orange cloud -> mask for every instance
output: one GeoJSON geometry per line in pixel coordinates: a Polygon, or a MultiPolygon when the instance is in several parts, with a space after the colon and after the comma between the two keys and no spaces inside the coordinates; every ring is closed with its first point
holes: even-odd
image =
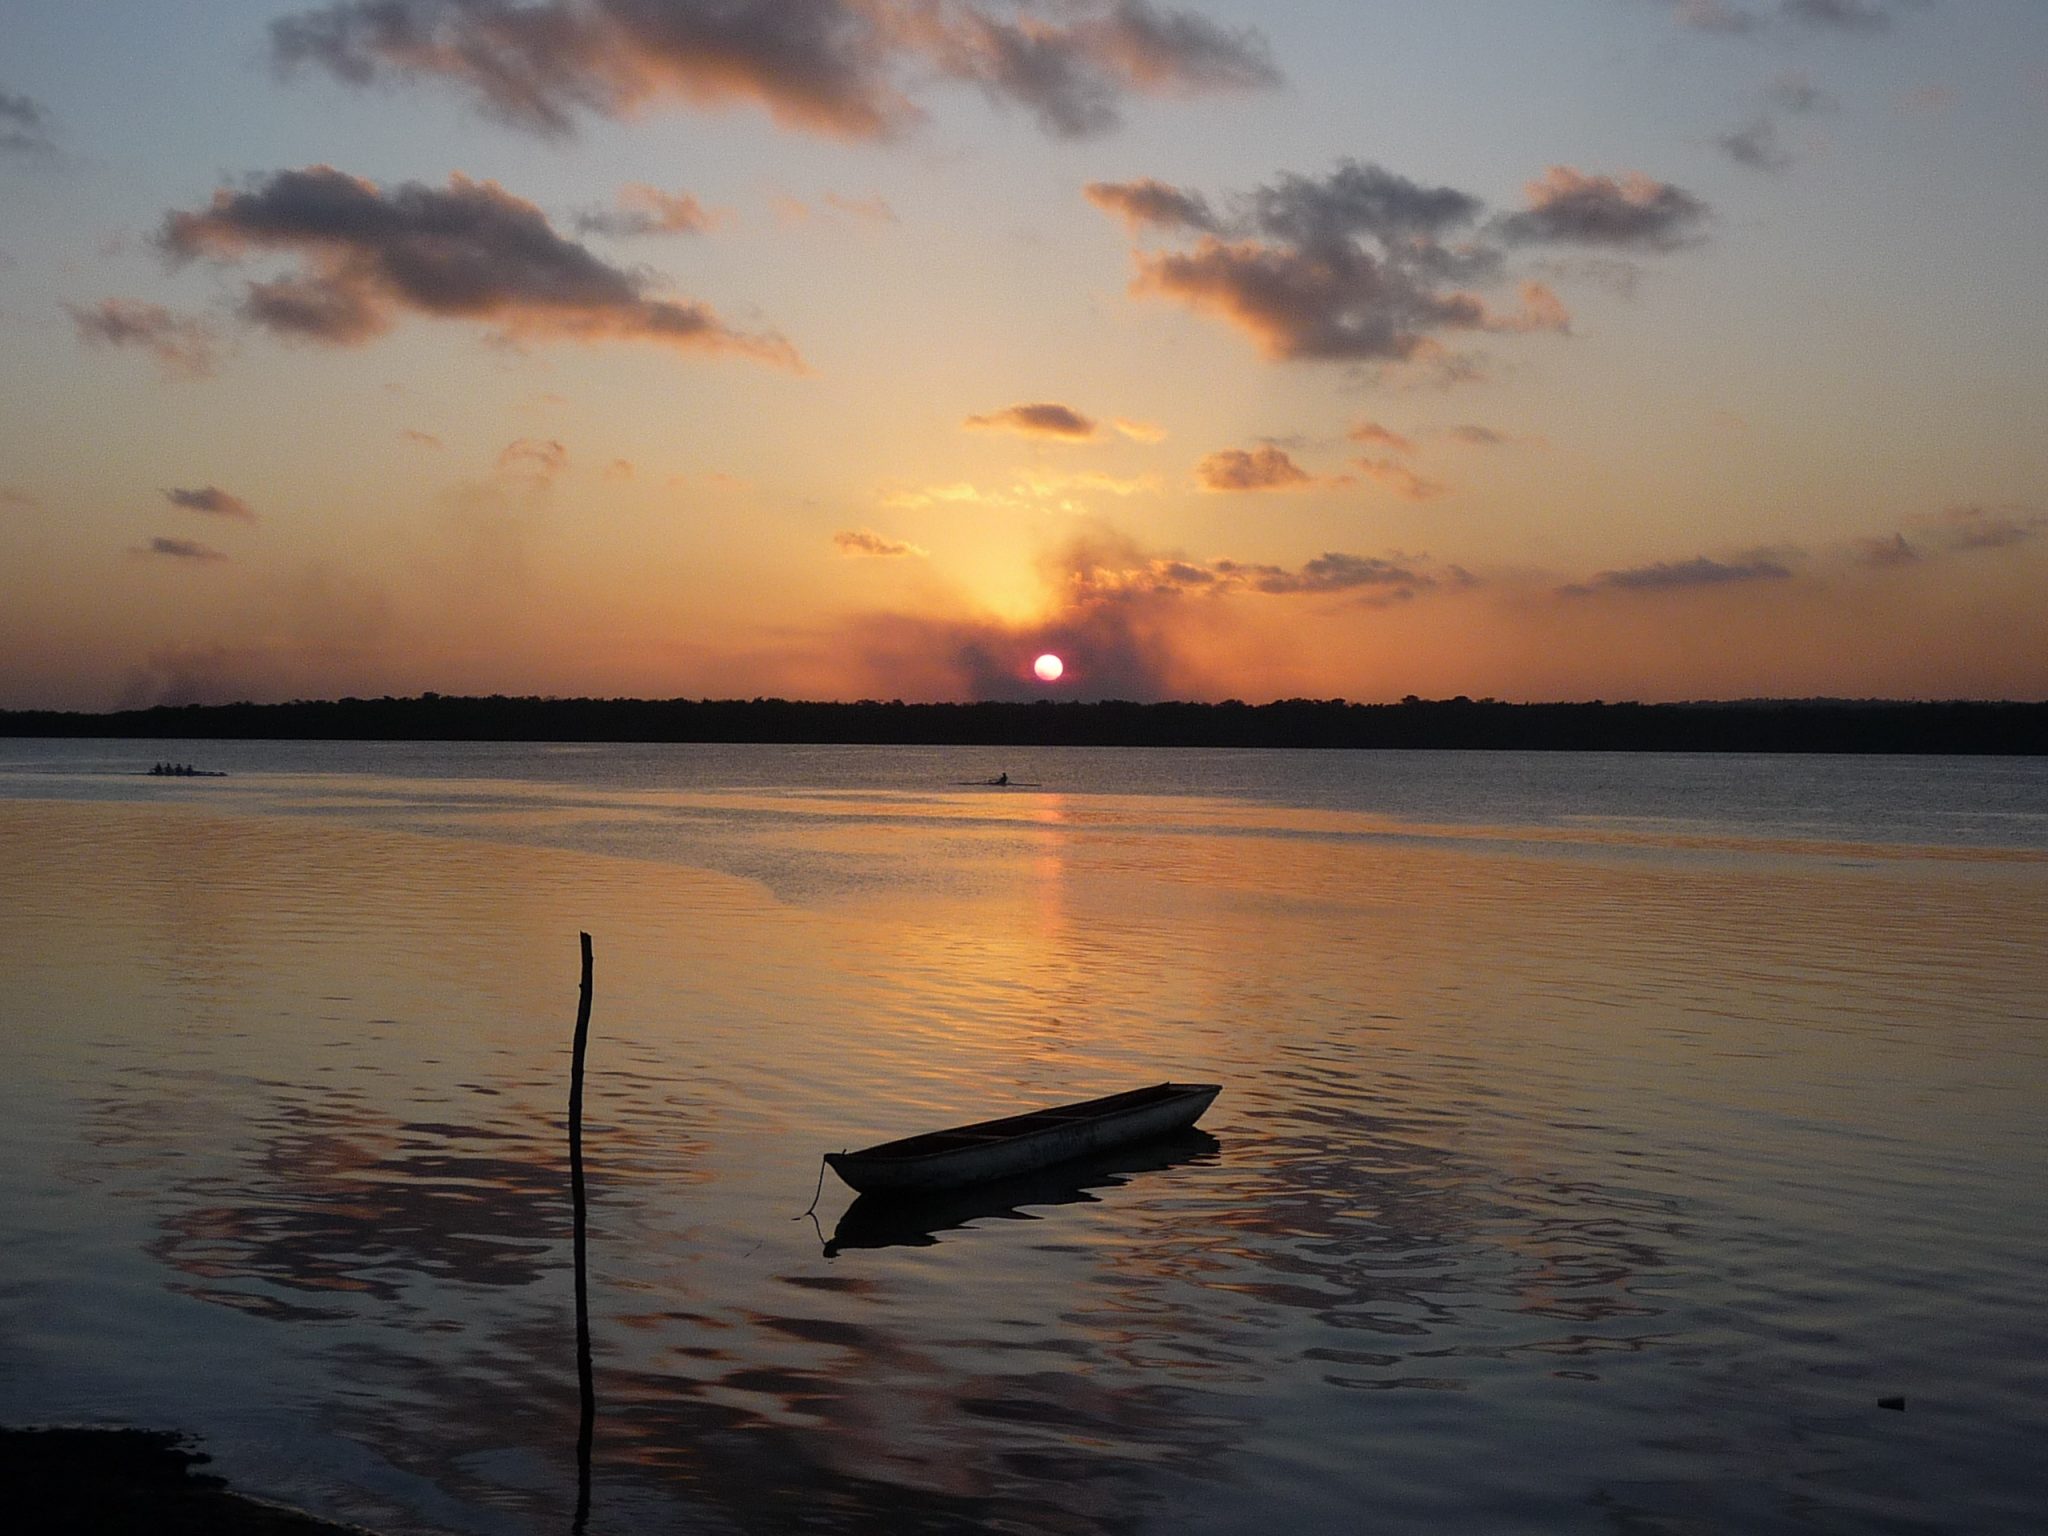
{"type": "Polygon", "coordinates": [[[834,535],[833,542],[843,556],[851,558],[879,558],[926,557],[927,551],[913,544],[888,539],[869,529],[840,531],[834,535]]]}
{"type": "Polygon", "coordinates": [[[970,429],[1004,431],[1020,435],[1072,442],[1092,440],[1098,435],[1098,424],[1067,405],[1043,402],[1016,405],[994,413],[968,416],[962,424],[970,429]]]}
{"type": "Polygon", "coordinates": [[[1384,459],[1361,458],[1354,461],[1361,472],[1400,498],[1418,503],[1436,499],[1447,493],[1448,487],[1439,482],[1424,478],[1406,466],[1384,459]]]}
{"type": "Polygon", "coordinates": [[[520,438],[512,442],[500,453],[497,464],[500,471],[529,477],[544,484],[550,482],[567,467],[567,448],[559,441],[520,438]]]}
{"type": "Polygon", "coordinates": [[[1125,183],[1093,182],[1084,187],[1084,197],[1100,209],[1122,220],[1134,235],[1149,226],[1190,229],[1215,232],[1221,225],[1202,196],[1149,177],[1125,183]]]}
{"type": "Polygon", "coordinates": [[[163,306],[133,299],[107,298],[92,306],[64,304],[80,339],[92,345],[139,348],[154,357],[169,377],[204,378],[215,370],[220,343],[214,328],[206,322],[171,311],[163,306]]]}
{"type": "Polygon", "coordinates": [[[728,214],[707,209],[691,194],[669,192],[646,183],[628,183],[617,193],[615,209],[590,211],[576,216],[575,224],[579,231],[619,238],[654,235],[701,234],[726,221],[728,214]]]}
{"type": "Polygon", "coordinates": [[[1302,489],[1315,484],[1315,478],[1293,461],[1290,455],[1276,446],[1266,445],[1254,450],[1227,449],[1211,453],[1198,462],[1195,472],[1202,489],[1213,492],[1240,492],[1302,489]]]}
{"type": "Polygon", "coordinates": [[[1360,421],[1349,430],[1347,436],[1353,441],[1365,444],[1376,444],[1389,451],[1405,455],[1414,452],[1414,445],[1411,439],[1377,422],[1369,421],[1360,421]]]}

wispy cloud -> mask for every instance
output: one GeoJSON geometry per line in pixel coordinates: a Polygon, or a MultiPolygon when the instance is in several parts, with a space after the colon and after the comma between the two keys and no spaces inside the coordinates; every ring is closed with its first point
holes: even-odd
{"type": "Polygon", "coordinates": [[[54,153],[55,145],[50,133],[50,118],[47,108],[28,96],[0,89],[0,152],[28,156],[44,156],[54,153]]]}
{"type": "Polygon", "coordinates": [[[1065,404],[1040,402],[1015,405],[993,413],[967,416],[962,424],[970,429],[1008,432],[1020,435],[1071,442],[1093,440],[1100,429],[1095,421],[1065,404]]]}
{"type": "Polygon", "coordinates": [[[840,531],[834,535],[833,542],[843,556],[851,558],[884,558],[925,557],[928,552],[914,544],[888,539],[870,529],[840,531]]]}
{"type": "Polygon", "coordinates": [[[209,485],[201,488],[166,488],[161,492],[170,505],[211,515],[246,521],[256,521],[256,514],[246,500],[214,486],[209,485]]]}
{"type": "Polygon", "coordinates": [[[1852,546],[1852,557],[1860,564],[1881,568],[1895,568],[1919,563],[1923,557],[1921,552],[1906,540],[1902,533],[1896,533],[1888,537],[1871,536],[1857,539],[1852,546]]]}
{"type": "Polygon", "coordinates": [[[620,238],[660,235],[699,235],[723,223],[727,215],[707,208],[696,198],[688,193],[666,191],[646,183],[628,183],[616,193],[614,208],[590,210],[577,214],[573,222],[578,232],[620,238]]]}
{"type": "Polygon", "coordinates": [[[1779,172],[1789,169],[1797,158],[1786,140],[1781,120],[1786,116],[1806,116],[1833,109],[1834,100],[1802,73],[1789,73],[1781,76],[1765,90],[1761,104],[1742,124],[1718,136],[1714,142],[1736,163],[1760,171],[1779,172]]]}
{"type": "Polygon", "coordinates": [[[1092,182],[1084,188],[1084,196],[1097,207],[1123,221],[1134,234],[1150,227],[1217,232],[1221,224],[1202,196],[1148,177],[1126,183],[1092,182]]]}
{"type": "Polygon", "coordinates": [[[1790,568],[1774,555],[1759,553],[1723,562],[1703,555],[1677,562],[1663,562],[1599,572],[1587,582],[1563,587],[1561,593],[1572,596],[1584,596],[1602,592],[1652,592],[1691,588],[1712,587],[1786,579],[1794,575],[1790,568]]]}
{"type": "Polygon", "coordinates": [[[1441,482],[1426,478],[1407,466],[1389,459],[1359,458],[1353,462],[1361,473],[1397,497],[1419,503],[1436,499],[1446,494],[1449,488],[1441,482]]]}
{"type": "Polygon", "coordinates": [[[501,120],[545,134],[567,134],[582,116],[622,118],[659,106],[759,106],[785,128],[846,138],[870,138],[902,132],[923,116],[911,93],[933,77],[974,85],[995,101],[1022,107],[1054,136],[1077,137],[1114,128],[1130,98],[1253,90],[1279,81],[1262,36],[1218,25],[1193,12],[1162,10],[1148,0],[446,0],[341,0],[272,23],[274,56],[287,67],[310,63],[358,87],[392,79],[431,79],[453,84],[501,120]]]}
{"type": "Polygon", "coordinates": [[[892,225],[901,222],[892,206],[878,193],[859,198],[834,192],[827,192],[823,199],[825,204],[836,211],[873,224],[892,225]]]}
{"type": "Polygon", "coordinates": [[[1405,455],[1413,452],[1415,446],[1411,438],[1375,421],[1364,420],[1353,425],[1346,434],[1352,441],[1379,448],[1393,453],[1405,455]]]}
{"type": "Polygon", "coordinates": [[[135,554],[154,557],[167,557],[177,560],[205,563],[226,561],[229,557],[222,551],[189,539],[159,536],[150,538],[147,543],[132,550],[135,554]]]}
{"type": "Polygon", "coordinates": [[[544,484],[550,483],[567,467],[568,455],[565,446],[558,440],[519,438],[508,444],[499,454],[496,466],[502,474],[528,479],[544,484]]]}
{"type": "Polygon", "coordinates": [[[1653,0],[1671,11],[1678,24],[1694,30],[1732,36],[1758,33],[1775,26],[1798,26],[1809,30],[1868,34],[1886,31],[1901,14],[1927,6],[1929,0],[1774,0],[1653,0]]]}
{"type": "Polygon", "coordinates": [[[414,428],[402,428],[399,434],[401,439],[421,447],[436,450],[442,449],[445,445],[442,439],[435,434],[414,428]]]}
{"type": "Polygon", "coordinates": [[[140,350],[155,358],[168,376],[184,378],[206,377],[214,371],[220,351],[218,334],[210,324],[154,303],[124,298],[106,298],[93,305],[63,304],[80,339],[88,344],[140,350]]]}
{"type": "Polygon", "coordinates": [[[1956,552],[2001,549],[2032,540],[2048,529],[2048,514],[2035,513],[2016,507],[1991,507],[1965,504],[1917,521],[1928,536],[1946,549],[1956,552]]]}
{"type": "Polygon", "coordinates": [[[253,324],[290,338],[333,344],[358,344],[389,330],[400,313],[484,321],[507,340],[638,341],[698,351],[738,355],[792,369],[803,365],[779,335],[739,333],[701,303],[651,297],[645,276],[611,265],[555,231],[539,208],[492,183],[455,174],[444,189],[411,182],[388,189],[324,165],[272,173],[239,190],[222,187],[204,209],[167,214],[157,239],[170,256],[237,262],[264,252],[290,253],[302,263],[294,273],[248,284],[241,314],[253,324]]]}

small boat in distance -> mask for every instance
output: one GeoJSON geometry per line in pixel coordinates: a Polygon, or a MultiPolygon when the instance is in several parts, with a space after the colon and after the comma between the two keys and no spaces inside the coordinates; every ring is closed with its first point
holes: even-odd
{"type": "Polygon", "coordinates": [[[844,1182],[865,1195],[913,1194],[955,1188],[1012,1177],[1115,1148],[1135,1144],[1192,1126],[1220,1092],[1220,1085],[1169,1083],[905,1138],[850,1152],[827,1154],[824,1160],[844,1182]]]}

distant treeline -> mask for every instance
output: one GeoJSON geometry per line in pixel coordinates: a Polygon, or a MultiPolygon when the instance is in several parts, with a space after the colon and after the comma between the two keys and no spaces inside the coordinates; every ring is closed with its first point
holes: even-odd
{"type": "Polygon", "coordinates": [[[0,710],[0,734],[15,736],[256,739],[676,742],[1115,746],[2008,754],[2048,754],[2048,703],[1838,701],[1816,700],[1715,703],[1510,703],[1462,698],[1379,704],[1293,698],[1266,704],[1082,702],[931,704],[865,701],[559,699],[532,697],[444,697],[430,692],[420,697],[163,707],[98,714],[0,710]]]}

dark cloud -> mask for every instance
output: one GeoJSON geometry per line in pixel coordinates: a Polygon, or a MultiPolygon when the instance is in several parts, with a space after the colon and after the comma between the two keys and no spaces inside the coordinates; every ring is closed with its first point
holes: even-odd
{"type": "Polygon", "coordinates": [[[1731,35],[1754,33],[1774,24],[1791,24],[1817,30],[1870,33],[1886,30],[1904,11],[1925,7],[1929,0],[1778,0],[1773,4],[1742,0],[1655,0],[1672,11],[1679,24],[1698,31],[1731,35]]]}
{"type": "Polygon", "coordinates": [[[245,500],[210,484],[199,489],[166,488],[161,493],[170,504],[189,510],[246,521],[256,521],[256,514],[245,500]]]}
{"type": "Polygon", "coordinates": [[[0,152],[39,156],[53,153],[55,145],[49,133],[49,115],[46,108],[30,97],[0,89],[0,152]]]}
{"type": "MultiPolygon", "coordinates": [[[[1438,244],[1447,234],[1473,223],[1484,207],[1478,198],[1450,187],[1426,187],[1376,165],[1344,160],[1328,177],[1312,178],[1289,173],[1249,194],[1251,222],[1264,235],[1305,249],[1326,249],[1349,244],[1356,237],[1370,237],[1391,250],[1407,248],[1418,265],[1474,275],[1471,257],[1438,244]]],[[[1490,252],[1475,252],[1482,268],[1491,262],[1490,252]]]]}
{"type": "Polygon", "coordinates": [[[1919,562],[1922,557],[1919,551],[1904,538],[1903,534],[1894,534],[1891,538],[1869,537],[1858,539],[1853,546],[1853,557],[1858,563],[1883,568],[1899,567],[1919,562]]]}
{"type": "Polygon", "coordinates": [[[143,555],[168,557],[183,560],[203,562],[220,562],[229,558],[224,552],[188,539],[159,536],[150,539],[147,544],[136,548],[131,552],[143,555]]]}
{"type": "Polygon", "coordinates": [[[1796,115],[1807,115],[1831,111],[1837,106],[1836,99],[1817,86],[1808,75],[1798,72],[1789,72],[1774,79],[1765,90],[1765,102],[1769,107],[1796,115]]]}
{"type": "Polygon", "coordinates": [[[646,277],[611,265],[554,230],[540,209],[491,182],[454,175],[445,189],[410,182],[388,190],[325,165],[273,173],[239,190],[221,188],[203,210],[167,214],[157,239],[177,260],[204,256],[229,263],[268,251],[295,254],[303,265],[283,278],[249,283],[241,312],[250,322],[287,337],[337,345],[360,343],[389,329],[400,312],[489,322],[504,339],[630,340],[744,356],[790,368],[802,367],[793,349],[780,336],[738,333],[702,304],[649,297],[646,277]]]}
{"type": "Polygon", "coordinates": [[[1473,584],[1458,567],[1433,567],[1424,559],[1325,552],[1296,567],[1222,559],[1201,561],[1149,552],[1126,538],[1100,530],[1080,536],[1046,560],[1043,571],[1056,600],[1051,618],[1016,625],[993,619],[876,615],[855,622],[847,643],[872,677],[934,697],[1028,699],[1046,696],[1030,670],[1033,658],[1050,650],[1068,663],[1061,690],[1067,697],[1147,700],[1220,696],[1219,678],[1202,661],[1245,615],[1245,604],[1311,602],[1386,606],[1473,584]]]}
{"type": "Polygon", "coordinates": [[[1220,222],[1202,196],[1148,177],[1125,183],[1093,182],[1084,187],[1084,196],[1097,207],[1123,220],[1134,233],[1148,226],[1216,232],[1220,222]]]}
{"type": "Polygon", "coordinates": [[[1678,562],[1659,562],[1647,565],[1599,572],[1588,582],[1559,589],[1565,594],[1580,596],[1602,591],[1640,592],[1728,585],[1789,578],[1794,573],[1778,559],[1766,554],[1757,554],[1726,563],[1702,556],[1678,562]]]}
{"type": "Polygon", "coordinates": [[[1483,302],[1468,293],[1440,291],[1416,274],[1350,242],[1318,251],[1255,241],[1227,241],[1205,236],[1192,251],[1138,256],[1137,292],[1169,297],[1194,309],[1215,312],[1250,334],[1271,359],[1288,360],[1405,361],[1425,350],[1433,331],[1481,329],[1487,316],[1483,302]]]}
{"type": "Polygon", "coordinates": [[[1077,137],[1115,127],[1128,97],[1269,88],[1280,79],[1257,32],[1228,30],[1192,13],[1160,10],[1146,0],[528,0],[344,0],[272,23],[273,52],[282,65],[314,64],[359,87],[384,79],[437,79],[454,83],[498,118],[541,133],[566,134],[581,116],[621,117],[654,104],[714,108],[745,102],[765,108],[783,127],[846,137],[874,137],[901,131],[922,115],[907,93],[911,83],[935,77],[973,84],[998,101],[1023,106],[1052,134],[1077,137]]]}
{"type": "Polygon", "coordinates": [[[1774,172],[1784,171],[1792,165],[1794,157],[1784,143],[1776,119],[1760,114],[1737,128],[1717,136],[1715,143],[1736,163],[1751,169],[1774,172]]]}
{"type": "Polygon", "coordinates": [[[1526,188],[1529,207],[1500,221],[1503,237],[1516,242],[1552,242],[1659,251],[1673,250],[1692,241],[1708,213],[1707,205],[1682,189],[1637,173],[1615,176],[1586,174],[1568,166],[1556,165],[1526,188]]]}
{"type": "Polygon", "coordinates": [[[899,558],[904,557],[923,557],[927,552],[913,544],[888,539],[869,529],[840,531],[833,536],[834,545],[847,557],[899,558]]]}
{"type": "Polygon", "coordinates": [[[1899,6],[1889,0],[1781,0],[1780,11],[1786,17],[1813,27],[1868,31],[1882,29],[1890,25],[1899,6]]]}
{"type": "Polygon", "coordinates": [[[1805,116],[1833,109],[1835,101],[1803,74],[1789,73],[1772,82],[1763,94],[1763,105],[1740,126],[1716,137],[1715,143],[1735,162],[1750,169],[1779,172],[1789,169],[1796,158],[1785,142],[1780,115],[1805,116]]]}
{"type": "Polygon", "coordinates": [[[1219,560],[1214,569],[1219,574],[1266,595],[1318,595],[1359,591],[1363,589],[1398,591],[1409,594],[1438,585],[1436,579],[1411,563],[1328,551],[1294,570],[1271,565],[1248,565],[1219,560]]]}
{"type": "Polygon", "coordinates": [[[1659,0],[1674,5],[1679,24],[1702,31],[1732,34],[1754,31],[1761,23],[1761,19],[1754,11],[1726,0],[1659,0]]]}
{"type": "Polygon", "coordinates": [[[1947,549],[1958,552],[2006,548],[2036,538],[2048,524],[2048,515],[2027,513],[2018,509],[1970,505],[1952,508],[1934,517],[1922,520],[1932,537],[1947,549]]]}
{"type": "Polygon", "coordinates": [[[1505,446],[1513,441],[1509,436],[1487,426],[1470,423],[1454,425],[1443,429],[1443,435],[1455,442],[1468,446],[1483,447],[1505,446]]]}
{"type": "Polygon", "coordinates": [[[1070,441],[1085,441],[1096,437],[1099,429],[1096,422],[1070,407],[1059,403],[1042,402],[1016,405],[994,413],[966,417],[963,425],[971,429],[1007,431],[1023,435],[1070,441]]]}
{"type": "Polygon", "coordinates": [[[1197,480],[1204,490],[1216,492],[1242,492],[1302,489],[1314,484],[1316,479],[1302,468],[1281,448],[1269,445],[1249,452],[1237,448],[1208,453],[1196,466],[1197,480]]]}
{"type": "Polygon", "coordinates": [[[714,227],[721,220],[718,214],[705,208],[695,197],[685,193],[671,193],[645,183],[630,183],[618,191],[615,208],[586,211],[575,216],[574,224],[579,232],[618,238],[673,234],[701,234],[714,227]]]}
{"type": "Polygon", "coordinates": [[[1421,184],[1377,165],[1345,161],[1321,179],[1288,174],[1231,200],[1227,217],[1218,215],[1197,193],[1151,180],[1090,184],[1088,198],[1132,227],[1177,230],[1198,236],[1190,248],[1135,252],[1134,293],[1167,297],[1196,310],[1216,314],[1250,334],[1270,359],[1435,364],[1452,380],[1474,374],[1472,361],[1447,353],[1441,337],[1456,332],[1569,332],[1570,316],[1556,293],[1540,281],[1520,280],[1516,308],[1501,309],[1472,290],[1506,279],[1511,246],[1545,241],[1663,251],[1688,242],[1707,209],[1680,188],[1635,174],[1619,179],[1555,167],[1532,188],[1528,210],[1488,220],[1482,200],[1456,188],[1421,184]]]}
{"type": "Polygon", "coordinates": [[[206,322],[176,313],[160,305],[132,299],[107,298],[92,306],[63,304],[80,338],[88,344],[138,348],[152,355],[169,375],[188,378],[205,377],[213,372],[219,351],[218,333],[206,322]]]}

